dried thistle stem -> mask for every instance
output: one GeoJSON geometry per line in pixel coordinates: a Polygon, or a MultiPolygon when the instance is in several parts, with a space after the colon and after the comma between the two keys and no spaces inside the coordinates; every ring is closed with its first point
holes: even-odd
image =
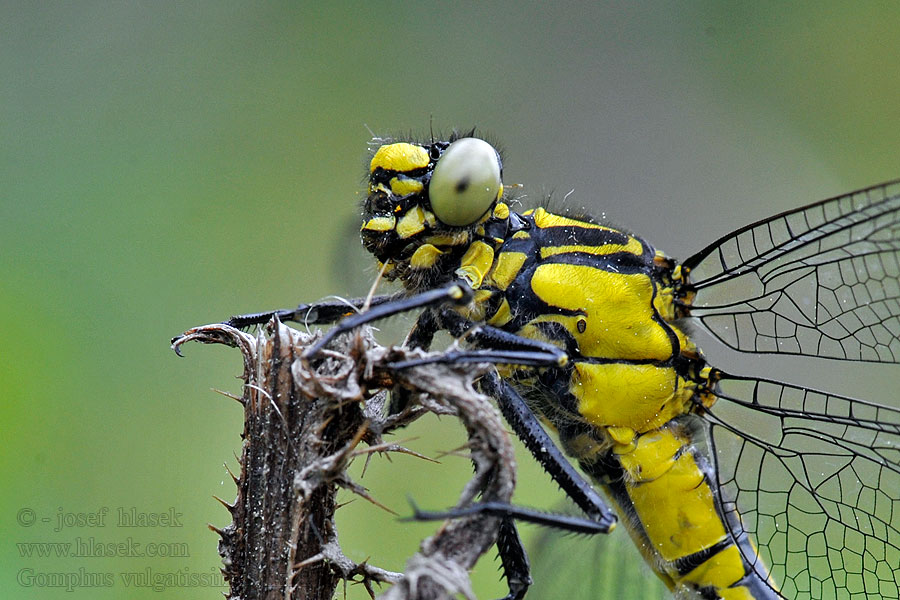
{"type": "Polygon", "coordinates": [[[480,492],[485,500],[508,502],[513,491],[515,466],[512,448],[502,421],[488,399],[474,390],[471,382],[487,369],[436,363],[395,371],[390,364],[417,356],[411,351],[381,348],[367,335],[345,336],[323,356],[309,362],[301,358],[303,350],[317,338],[273,321],[254,336],[222,324],[191,329],[172,343],[176,349],[185,342],[220,343],[239,348],[243,354],[245,384],[241,400],[245,415],[237,499],[232,505],[225,504],[234,520],[220,532],[219,550],[224,562],[223,572],[230,585],[229,599],[331,599],[340,580],[358,579],[372,592],[372,583],[395,583],[383,596],[389,600],[447,598],[460,594],[473,599],[467,572],[496,539],[498,518],[477,515],[446,522],[433,537],[423,541],[420,552],[409,560],[405,574],[392,573],[367,564],[356,565],[340,552],[334,518],[338,486],[365,495],[364,489],[353,482],[345,471],[363,442],[372,447],[384,443],[381,436],[429,411],[456,415],[467,429],[471,454],[477,471],[462,493],[460,504],[471,502],[480,492]],[[386,386],[405,388],[413,402],[403,415],[385,415],[377,391],[386,386]]]}

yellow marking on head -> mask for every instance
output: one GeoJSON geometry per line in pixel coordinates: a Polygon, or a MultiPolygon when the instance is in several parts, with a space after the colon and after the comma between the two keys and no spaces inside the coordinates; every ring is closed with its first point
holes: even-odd
{"type": "Polygon", "coordinates": [[[421,146],[405,143],[396,143],[381,146],[374,155],[370,164],[370,172],[374,172],[379,167],[388,170],[404,172],[426,167],[430,162],[427,150],[421,146]]]}
{"type": "Polygon", "coordinates": [[[402,239],[406,239],[424,230],[424,216],[423,211],[420,206],[415,206],[405,213],[397,224],[396,229],[398,236],[402,239]]]}
{"type": "Polygon", "coordinates": [[[500,220],[506,219],[509,217],[510,211],[508,205],[502,202],[498,202],[495,206],[493,212],[493,217],[500,220]]]}
{"type": "Polygon", "coordinates": [[[360,230],[379,231],[383,232],[392,230],[396,224],[396,218],[392,216],[390,217],[374,217],[365,222],[362,226],[360,230]]]}
{"type": "Polygon", "coordinates": [[[431,228],[434,229],[437,223],[437,220],[433,212],[423,209],[423,212],[426,224],[431,228]]]}
{"type": "Polygon", "coordinates": [[[421,192],[424,188],[423,183],[417,180],[401,176],[392,178],[390,181],[391,190],[395,196],[404,196],[415,193],[421,192]]]}
{"type": "Polygon", "coordinates": [[[461,260],[461,266],[454,272],[459,276],[467,280],[474,289],[478,289],[481,285],[485,276],[493,264],[494,255],[494,251],[492,247],[481,241],[476,241],[471,244],[461,260]]]}
{"type": "Polygon", "coordinates": [[[411,267],[415,269],[423,269],[433,267],[443,252],[431,244],[425,244],[416,249],[409,261],[411,267]]]}

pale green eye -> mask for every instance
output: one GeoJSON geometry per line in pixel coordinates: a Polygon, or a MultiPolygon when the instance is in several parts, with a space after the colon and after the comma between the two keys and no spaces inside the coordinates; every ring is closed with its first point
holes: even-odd
{"type": "Polygon", "coordinates": [[[434,169],[429,187],[429,196],[432,209],[438,220],[450,226],[464,226],[473,224],[489,210],[497,199],[502,188],[499,158],[494,148],[485,141],[474,138],[464,138],[451,143],[443,153],[434,169]]]}

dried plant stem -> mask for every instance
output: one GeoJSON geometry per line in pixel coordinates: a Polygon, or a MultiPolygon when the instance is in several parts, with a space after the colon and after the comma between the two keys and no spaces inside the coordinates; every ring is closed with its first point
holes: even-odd
{"type": "Polygon", "coordinates": [[[485,500],[508,502],[513,491],[515,467],[512,448],[500,416],[486,397],[474,391],[472,383],[486,368],[437,363],[393,371],[390,364],[417,356],[413,351],[380,348],[366,335],[343,336],[335,346],[310,362],[301,358],[303,350],[317,338],[273,321],[254,336],[222,324],[191,329],[172,343],[175,348],[188,341],[220,343],[239,348],[244,359],[244,391],[241,400],[245,415],[237,499],[228,508],[234,520],[220,532],[219,550],[224,562],[223,572],[230,585],[229,599],[331,599],[340,580],[359,580],[372,592],[372,582],[395,584],[382,596],[391,600],[447,598],[460,594],[473,599],[467,572],[496,539],[498,518],[478,515],[455,519],[443,525],[434,536],[423,542],[420,552],[409,560],[405,574],[389,572],[368,564],[355,564],[340,552],[334,520],[338,487],[369,497],[345,472],[353,457],[361,453],[359,443],[403,451],[382,442],[382,436],[429,411],[457,415],[467,430],[476,474],[461,493],[460,504],[470,503],[480,492],[485,500]],[[384,414],[382,388],[403,389],[411,401],[402,414],[384,414]]]}

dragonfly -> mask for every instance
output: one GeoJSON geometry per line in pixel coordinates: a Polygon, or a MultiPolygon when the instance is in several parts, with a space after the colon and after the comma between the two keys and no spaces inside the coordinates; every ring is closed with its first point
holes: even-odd
{"type": "MultiPolygon", "coordinates": [[[[885,183],[781,213],[730,232],[679,262],[640,237],[586,217],[553,212],[541,206],[516,213],[512,196],[503,186],[501,154],[472,131],[442,140],[374,140],[360,239],[387,278],[402,283],[401,295],[375,297],[369,310],[348,317],[346,302],[327,302],[235,317],[229,323],[243,328],[273,317],[309,323],[339,322],[309,353],[316,353],[338,334],[395,313],[420,310],[406,344],[427,349],[438,331],[445,330],[468,346],[452,359],[495,362],[497,371],[481,380],[481,389],[494,397],[514,432],[601,534],[622,523],[649,566],[676,597],[711,599],[855,599],[900,598],[900,409],[776,379],[724,371],[708,361],[689,331],[700,328],[740,353],[809,357],[839,365],[900,362],[900,181],[885,183]]],[[[525,597],[530,581],[527,558],[515,530],[515,519],[530,515],[507,506],[498,546],[512,599],[525,597]]]]}

